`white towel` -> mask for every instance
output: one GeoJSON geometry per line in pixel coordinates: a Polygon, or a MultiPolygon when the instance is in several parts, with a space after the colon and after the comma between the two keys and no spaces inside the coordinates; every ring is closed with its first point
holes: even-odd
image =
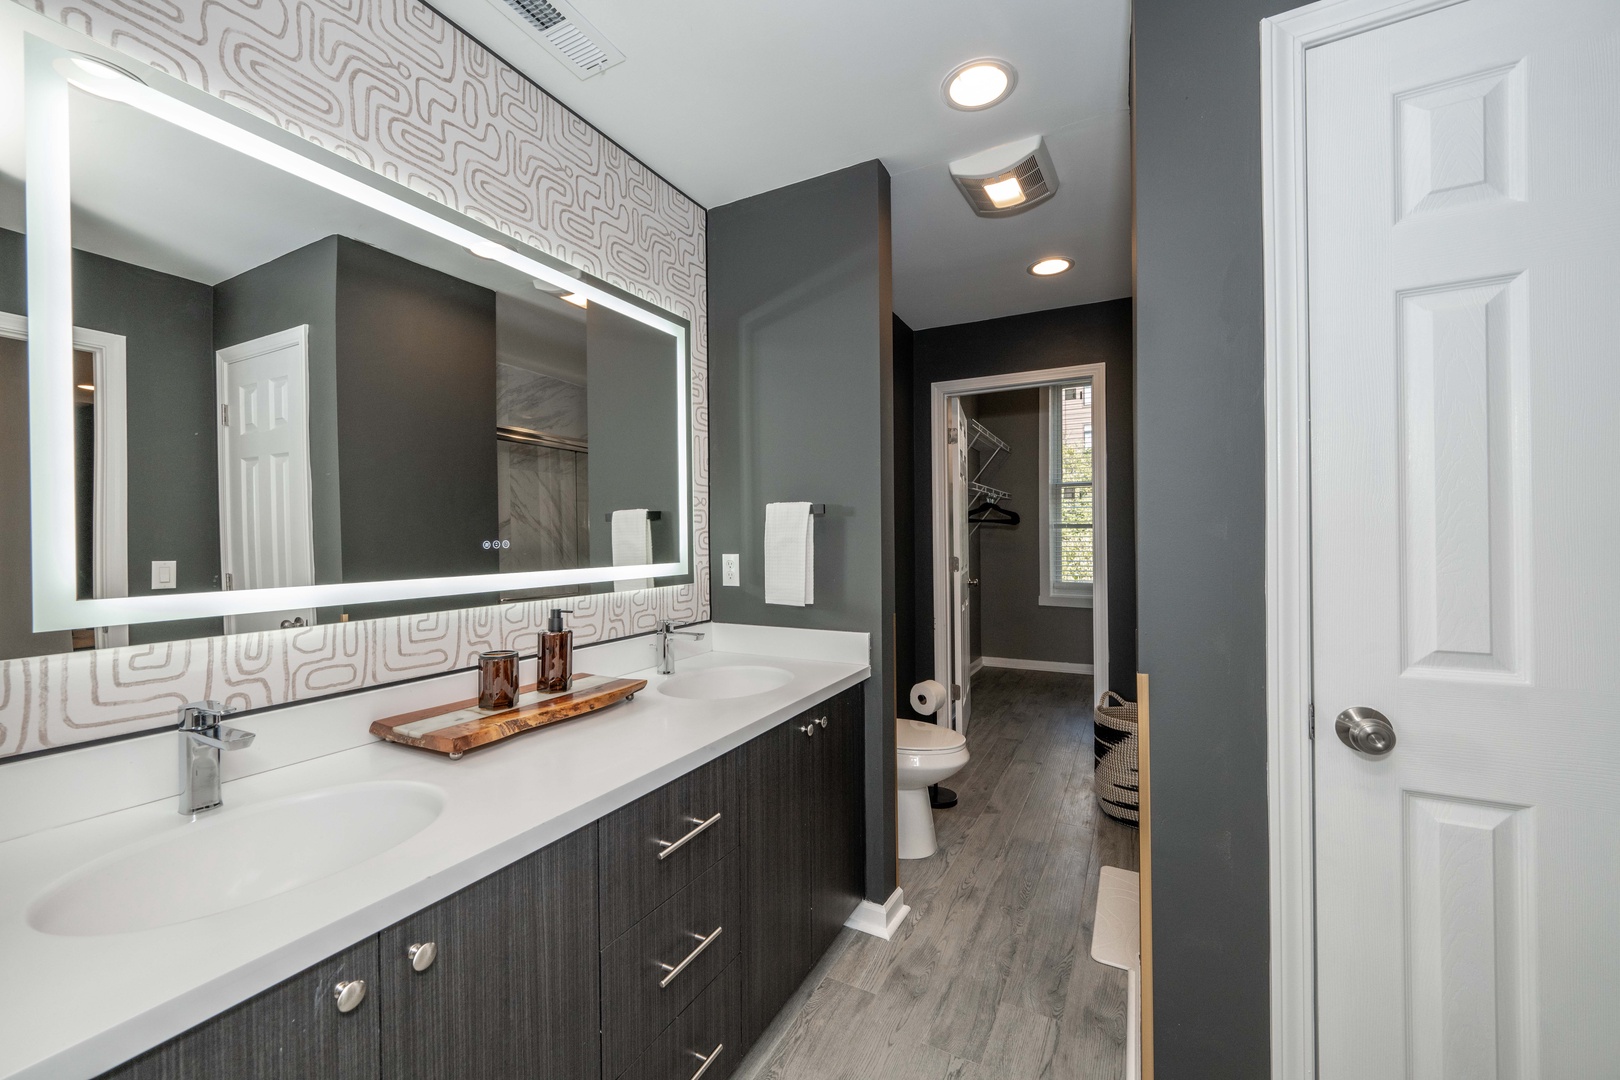
{"type": "MultiPolygon", "coordinates": [[[[652,543],[649,511],[645,508],[616,510],[612,515],[612,549],[614,566],[646,565],[653,562],[652,543]]],[[[620,592],[651,588],[653,584],[652,578],[618,580],[615,584],[615,591],[620,592]]]]}
{"type": "Polygon", "coordinates": [[[765,603],[801,607],[813,604],[814,549],[814,520],[809,502],[767,503],[764,541],[765,603]]]}

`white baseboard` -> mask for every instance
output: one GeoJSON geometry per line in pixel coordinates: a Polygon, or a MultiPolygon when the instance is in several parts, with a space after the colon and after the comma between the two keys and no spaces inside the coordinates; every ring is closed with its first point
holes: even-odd
{"type": "Polygon", "coordinates": [[[891,939],[911,910],[904,902],[903,890],[897,887],[884,904],[880,905],[864,899],[845,923],[846,927],[886,940],[891,939]]]}
{"type": "Polygon", "coordinates": [[[973,658],[970,664],[969,671],[969,675],[977,674],[985,665],[983,657],[973,658]]]}
{"type": "Polygon", "coordinates": [[[1100,963],[1128,972],[1128,984],[1125,1075],[1128,1080],[1139,1080],[1141,1073],[1141,1008],[1140,881],[1138,872],[1105,865],[1100,871],[1091,948],[1092,959],[1100,963]]]}
{"type": "Polygon", "coordinates": [[[1094,665],[1090,663],[1078,663],[1043,661],[1014,658],[983,656],[977,662],[984,667],[1041,671],[1080,674],[1094,674],[1094,665]]]}

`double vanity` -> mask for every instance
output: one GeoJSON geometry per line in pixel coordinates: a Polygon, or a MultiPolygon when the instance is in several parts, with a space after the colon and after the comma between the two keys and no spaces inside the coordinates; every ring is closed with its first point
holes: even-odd
{"type": "Polygon", "coordinates": [[[468,673],[231,718],[256,735],[251,748],[224,756],[223,805],[192,820],[175,813],[174,731],[0,766],[0,811],[11,793],[58,790],[54,808],[32,803],[21,834],[0,844],[1,1078],[237,1076],[388,1077],[722,1078],[729,1076],[862,899],[865,636],[711,624],[704,642],[681,645],[674,675],[653,671],[650,637],[580,649],[579,669],[649,679],[631,702],[451,759],[371,739],[365,729],[377,716],[465,696],[468,673]],[[165,776],[130,780],[162,759],[165,776]]]}

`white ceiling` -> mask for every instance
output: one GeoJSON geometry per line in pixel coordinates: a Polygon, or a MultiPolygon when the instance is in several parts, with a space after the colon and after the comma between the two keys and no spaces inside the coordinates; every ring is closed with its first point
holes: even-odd
{"type": "Polygon", "coordinates": [[[712,208],[876,157],[892,174],[895,311],[915,329],[1127,296],[1130,291],[1130,194],[1127,83],[1130,0],[823,0],[819,3],[722,3],[712,0],[572,0],[574,5],[627,59],[592,79],[582,80],[544,49],[502,0],[432,0],[435,6],[707,208],[712,208]],[[978,219],[949,179],[946,162],[1034,133],[1046,135],[1061,186],[1053,199],[1019,216],[978,219]],[[991,109],[968,114],[945,106],[939,86],[947,72],[964,60],[989,55],[1014,64],[1020,80],[1011,97],[991,109]],[[1050,253],[1075,257],[1076,269],[1055,279],[1037,280],[1024,273],[1029,263],[1050,253]]]}

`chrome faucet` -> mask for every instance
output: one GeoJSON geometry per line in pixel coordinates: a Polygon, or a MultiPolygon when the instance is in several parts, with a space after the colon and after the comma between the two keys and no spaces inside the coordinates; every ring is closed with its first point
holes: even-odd
{"type": "Polygon", "coordinates": [[[245,748],[254,740],[254,733],[221,725],[223,718],[236,710],[210,700],[183,705],[179,711],[179,775],[181,788],[177,812],[188,816],[221,805],[221,751],[245,748]]]}
{"type": "Polygon", "coordinates": [[[678,627],[691,624],[680,624],[672,620],[661,620],[658,625],[657,633],[657,673],[666,675],[674,673],[674,658],[670,640],[674,636],[680,636],[699,639],[705,637],[703,633],[679,630],[678,627]]]}

